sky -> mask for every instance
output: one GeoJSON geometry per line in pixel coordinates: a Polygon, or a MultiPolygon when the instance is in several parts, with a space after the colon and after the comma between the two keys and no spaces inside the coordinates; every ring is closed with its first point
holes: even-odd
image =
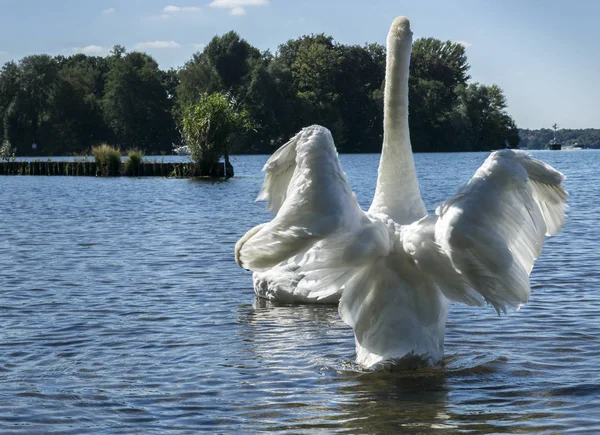
{"type": "Polygon", "coordinates": [[[410,19],[414,37],[433,37],[462,43],[466,48],[472,81],[488,85],[497,84],[503,89],[508,101],[508,111],[521,128],[549,128],[555,122],[562,128],[600,128],[600,1],[590,0],[281,0],[0,0],[0,64],[32,54],[70,55],[78,52],[105,56],[113,45],[122,44],[129,50],[145,51],[157,60],[161,68],[180,67],[215,36],[234,30],[251,44],[262,50],[276,51],[279,44],[306,34],[327,33],[343,44],[385,43],[387,32],[394,18],[402,14],[410,19]]]}

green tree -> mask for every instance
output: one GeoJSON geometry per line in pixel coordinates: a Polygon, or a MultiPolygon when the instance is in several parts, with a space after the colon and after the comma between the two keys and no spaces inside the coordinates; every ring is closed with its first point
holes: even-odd
{"type": "Polygon", "coordinates": [[[220,158],[224,157],[226,167],[230,167],[229,157],[232,147],[228,140],[237,130],[247,130],[252,128],[248,113],[244,108],[240,108],[235,100],[222,93],[215,93],[211,94],[203,93],[196,104],[192,104],[185,109],[183,116],[183,135],[185,142],[190,148],[192,159],[199,165],[201,175],[208,175],[212,173],[220,158]]]}
{"type": "MultiPolygon", "coordinates": [[[[301,114],[303,110],[301,101],[298,97],[297,84],[291,69],[290,57],[281,55],[281,45],[276,55],[268,59],[267,66],[259,73],[261,81],[254,80],[248,89],[253,95],[249,99],[249,111],[253,110],[253,105],[257,102],[264,107],[262,111],[272,111],[272,122],[258,125],[266,135],[265,142],[268,146],[264,149],[269,153],[273,152],[280,145],[304,126],[301,114]],[[270,129],[274,134],[269,134],[270,129]]],[[[259,116],[256,120],[264,121],[259,116]]]]}
{"type": "Polygon", "coordinates": [[[125,54],[117,47],[109,60],[110,66],[102,102],[104,118],[112,134],[112,142],[124,149],[131,148],[141,149],[147,153],[157,153],[169,151],[172,143],[176,137],[175,125],[171,113],[172,104],[167,90],[164,85],[164,76],[154,59],[145,53],[135,52],[125,54]]]}
{"type": "Polygon", "coordinates": [[[471,151],[484,151],[503,148],[507,145],[513,149],[519,144],[518,131],[514,122],[506,111],[507,103],[502,91],[497,85],[485,86],[478,83],[472,83],[467,86],[461,86],[457,88],[458,103],[456,107],[457,117],[462,119],[461,126],[463,130],[460,135],[463,143],[455,144],[459,149],[471,151]]]}
{"type": "Polygon", "coordinates": [[[0,72],[0,143],[8,142],[10,141],[9,132],[9,118],[12,111],[11,106],[15,103],[15,99],[20,89],[20,73],[19,68],[16,63],[11,61],[4,64],[0,72]]]}
{"type": "Polygon", "coordinates": [[[183,67],[178,73],[179,83],[176,88],[177,103],[176,110],[176,117],[180,122],[183,109],[196,101],[198,95],[203,92],[212,93],[224,90],[222,81],[217,71],[211,63],[207,55],[203,53],[195,53],[192,57],[183,67]]]}
{"type": "Polygon", "coordinates": [[[290,67],[296,86],[297,97],[303,110],[298,114],[302,121],[303,126],[318,123],[327,126],[337,139],[340,135],[342,128],[339,111],[339,95],[336,88],[336,78],[341,62],[342,56],[334,43],[332,36],[320,35],[303,37],[301,43],[297,48],[294,60],[290,67]]]}
{"type": "Polygon", "coordinates": [[[383,137],[383,95],[382,88],[384,79],[385,63],[385,48],[377,43],[363,46],[350,46],[340,45],[339,49],[341,56],[340,64],[336,74],[336,90],[343,134],[336,138],[336,145],[340,151],[355,152],[372,152],[380,149],[383,137]]]}
{"type": "Polygon", "coordinates": [[[449,141],[455,132],[452,120],[452,112],[457,100],[456,87],[460,85],[464,86],[469,78],[467,73],[469,68],[467,61],[465,49],[462,45],[448,41],[444,42],[434,38],[422,38],[414,41],[411,58],[409,86],[409,114],[412,144],[415,151],[446,151],[451,149],[449,141]]]}
{"type": "Polygon", "coordinates": [[[52,108],[46,130],[54,153],[82,153],[94,145],[106,141],[110,134],[102,116],[101,99],[108,67],[107,61],[103,58],[87,56],[80,54],[62,60],[59,64],[59,69],[55,84],[55,89],[52,108]]]}
{"type": "Polygon", "coordinates": [[[256,129],[248,131],[244,137],[237,138],[249,152],[255,152],[270,153],[286,140],[289,134],[288,127],[295,115],[294,111],[295,95],[294,89],[290,86],[291,75],[277,69],[277,64],[272,61],[272,56],[269,52],[265,52],[260,59],[253,62],[247,83],[244,87],[241,98],[251,117],[257,125],[256,129]]]}
{"type": "Polygon", "coordinates": [[[208,43],[203,52],[207,58],[209,63],[213,66],[220,78],[225,90],[236,93],[238,93],[240,88],[244,83],[251,69],[250,65],[252,61],[261,57],[259,50],[252,46],[245,40],[241,38],[236,32],[231,31],[221,36],[216,36],[208,43]]]}
{"type": "Polygon", "coordinates": [[[51,152],[50,141],[45,126],[48,122],[53,105],[53,100],[56,88],[56,80],[58,72],[58,65],[55,59],[47,55],[32,55],[22,59],[15,69],[15,64],[10,63],[3,68],[2,77],[3,85],[1,85],[4,102],[0,104],[3,108],[4,137],[16,148],[18,155],[26,155],[30,153],[32,143],[40,144],[40,148],[48,147],[51,152]]]}

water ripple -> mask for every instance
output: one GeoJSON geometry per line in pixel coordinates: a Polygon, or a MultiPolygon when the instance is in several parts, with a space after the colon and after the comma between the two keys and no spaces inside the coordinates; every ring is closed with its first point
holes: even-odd
{"type": "MultiPolygon", "coordinates": [[[[0,195],[3,213],[0,230],[0,433],[196,433],[200,432],[369,433],[600,433],[600,391],[598,384],[600,289],[597,265],[600,230],[597,226],[600,152],[582,151],[563,153],[537,152],[542,158],[567,174],[567,187],[571,194],[568,225],[559,236],[549,239],[531,277],[532,300],[519,311],[498,318],[493,309],[452,306],[448,321],[444,365],[421,371],[364,371],[355,365],[353,332],[341,321],[335,307],[274,305],[254,298],[250,274],[234,265],[232,254],[234,243],[249,228],[270,218],[254,200],[262,181],[260,170],[267,156],[235,157],[236,177],[225,183],[162,179],[107,179],[64,177],[1,177],[0,195]]],[[[483,153],[415,156],[425,200],[431,210],[466,181],[487,156],[483,153]]],[[[368,206],[373,193],[378,155],[340,157],[361,205],[368,206]]]]}

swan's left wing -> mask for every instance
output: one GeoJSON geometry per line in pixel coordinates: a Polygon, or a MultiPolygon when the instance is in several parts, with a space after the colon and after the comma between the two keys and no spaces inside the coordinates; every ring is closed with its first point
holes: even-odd
{"type": "Polygon", "coordinates": [[[528,301],[530,291],[529,276],[535,260],[541,253],[545,235],[554,235],[564,226],[567,194],[563,185],[564,176],[550,166],[519,151],[503,150],[492,153],[471,179],[455,196],[437,208],[438,219],[435,225],[435,241],[450,259],[456,271],[465,277],[470,287],[478,292],[499,311],[511,307],[518,308],[528,301]]]}
{"type": "Polygon", "coordinates": [[[268,159],[263,168],[265,175],[263,185],[256,199],[258,201],[267,201],[267,210],[277,213],[285,201],[287,194],[287,190],[296,166],[297,149],[298,143],[306,136],[304,128],[303,130],[282,146],[268,159]]]}
{"type": "Polygon", "coordinates": [[[337,232],[353,232],[362,220],[364,215],[347,183],[345,175],[341,168],[338,157],[331,134],[326,128],[319,126],[312,126],[304,129],[276,152],[265,165],[266,179],[258,199],[268,200],[272,207],[277,213],[272,221],[250,230],[236,245],[236,260],[241,267],[255,271],[264,271],[295,257],[302,256],[317,243],[322,242],[337,232]]]}

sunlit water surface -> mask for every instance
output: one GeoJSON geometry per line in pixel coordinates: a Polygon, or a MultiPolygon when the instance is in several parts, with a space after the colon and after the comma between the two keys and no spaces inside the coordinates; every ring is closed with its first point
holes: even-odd
{"type": "MultiPolygon", "coordinates": [[[[599,257],[600,152],[590,151],[538,152],[534,153],[568,175],[567,187],[571,194],[568,224],[561,234],[548,240],[531,276],[532,301],[517,312],[499,318],[492,308],[451,307],[447,328],[445,366],[423,371],[396,373],[368,373],[355,366],[353,331],[342,323],[334,306],[276,306],[254,299],[250,273],[237,267],[232,256],[235,242],[250,227],[269,219],[263,204],[254,202],[262,181],[261,168],[267,156],[236,157],[233,162],[237,176],[225,183],[163,178],[0,177],[0,433],[235,433],[260,432],[319,433],[600,433],[600,310],[599,257]]],[[[416,155],[424,200],[431,209],[469,179],[487,153],[416,155]]],[[[373,192],[379,155],[343,155],[340,159],[363,208],[369,205],[373,192]]]]}

